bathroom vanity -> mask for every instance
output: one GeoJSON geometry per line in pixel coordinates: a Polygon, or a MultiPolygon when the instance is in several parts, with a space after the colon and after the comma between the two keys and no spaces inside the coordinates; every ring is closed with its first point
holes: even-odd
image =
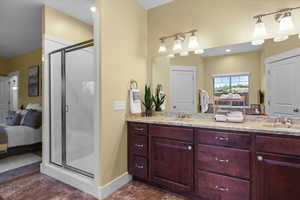
{"type": "Polygon", "coordinates": [[[182,122],[153,117],[147,118],[128,118],[128,166],[129,172],[134,178],[184,195],[192,199],[219,200],[272,200],[295,199],[300,198],[300,131],[292,130],[279,130],[265,126],[259,123],[230,124],[212,122],[208,120],[193,120],[182,122]]]}

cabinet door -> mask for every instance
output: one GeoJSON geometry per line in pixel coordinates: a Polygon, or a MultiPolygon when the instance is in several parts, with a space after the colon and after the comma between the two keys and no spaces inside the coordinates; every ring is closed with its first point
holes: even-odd
{"type": "Polygon", "coordinates": [[[257,200],[278,200],[299,199],[300,195],[300,159],[282,156],[267,154],[257,154],[257,186],[258,196],[257,200]]]}
{"type": "Polygon", "coordinates": [[[193,189],[193,158],[194,152],[192,143],[188,142],[179,141],[154,137],[151,137],[150,174],[151,180],[152,182],[170,189],[177,192],[191,192],[193,189]]]}

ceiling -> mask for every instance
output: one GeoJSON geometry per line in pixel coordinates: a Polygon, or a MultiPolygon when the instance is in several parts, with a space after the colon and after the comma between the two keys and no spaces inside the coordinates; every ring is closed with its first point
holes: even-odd
{"type": "Polygon", "coordinates": [[[91,13],[89,9],[95,2],[95,0],[0,0],[0,58],[8,58],[34,50],[42,47],[42,5],[45,4],[50,7],[55,8],[67,14],[87,23],[92,24],[92,18],[91,13]]]}
{"type": "Polygon", "coordinates": [[[206,49],[202,55],[203,57],[214,56],[220,56],[233,54],[250,52],[259,50],[263,47],[261,45],[259,46],[255,46],[251,44],[251,42],[247,43],[243,43],[230,45],[218,47],[206,49]],[[231,50],[230,52],[226,52],[227,49],[231,50]]]}
{"type": "Polygon", "coordinates": [[[175,0],[138,0],[138,1],[144,8],[148,10],[149,9],[161,6],[162,5],[169,3],[175,0]]]}

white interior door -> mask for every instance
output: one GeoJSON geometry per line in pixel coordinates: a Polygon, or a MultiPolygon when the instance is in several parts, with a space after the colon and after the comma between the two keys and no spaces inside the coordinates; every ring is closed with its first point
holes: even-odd
{"type": "Polygon", "coordinates": [[[9,79],[6,77],[1,77],[0,75],[0,123],[2,123],[4,122],[4,118],[8,116],[9,106],[9,79]]]}
{"type": "Polygon", "coordinates": [[[269,114],[273,115],[296,116],[300,116],[300,111],[299,113],[300,105],[300,91],[298,85],[300,82],[300,66],[299,68],[300,60],[300,56],[296,56],[298,57],[294,57],[267,64],[267,79],[268,89],[267,87],[268,95],[268,106],[269,114]]]}
{"type": "Polygon", "coordinates": [[[170,85],[171,107],[171,111],[176,112],[182,112],[195,113],[196,111],[196,68],[194,67],[182,66],[173,66],[175,67],[170,67],[170,85]]]}

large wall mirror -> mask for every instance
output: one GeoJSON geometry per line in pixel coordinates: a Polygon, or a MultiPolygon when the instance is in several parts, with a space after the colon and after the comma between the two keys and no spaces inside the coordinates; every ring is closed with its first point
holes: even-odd
{"type": "Polygon", "coordinates": [[[266,40],[264,44],[257,46],[252,45],[251,42],[205,49],[203,54],[199,55],[191,53],[185,56],[175,55],[175,57],[161,56],[153,58],[152,63],[152,86],[162,85],[163,91],[167,96],[167,100],[165,104],[165,110],[175,112],[200,113],[212,113],[215,105],[231,108],[245,108],[248,115],[249,114],[286,115],[300,117],[300,91],[297,86],[300,81],[300,39],[295,35],[286,40],[281,42],[274,42],[272,39],[266,40]]]}

